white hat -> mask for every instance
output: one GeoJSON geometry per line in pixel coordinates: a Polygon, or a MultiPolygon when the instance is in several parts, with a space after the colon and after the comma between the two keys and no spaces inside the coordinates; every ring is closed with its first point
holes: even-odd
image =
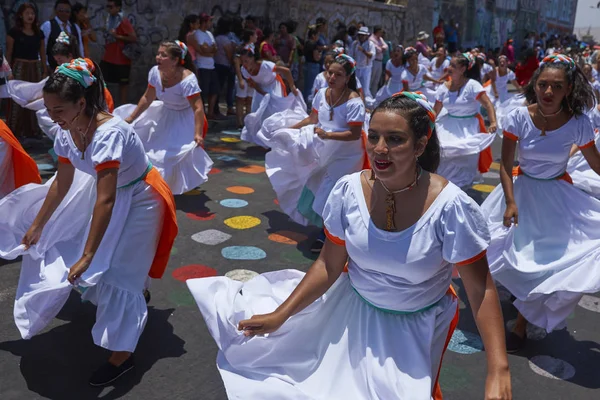
{"type": "Polygon", "coordinates": [[[364,26],[360,28],[357,33],[359,34],[357,35],[370,35],[368,28],[369,27],[364,26]]]}
{"type": "Polygon", "coordinates": [[[427,40],[425,39],[429,38],[429,34],[428,34],[424,31],[420,31],[417,36],[416,40],[420,41],[423,40],[427,40]]]}

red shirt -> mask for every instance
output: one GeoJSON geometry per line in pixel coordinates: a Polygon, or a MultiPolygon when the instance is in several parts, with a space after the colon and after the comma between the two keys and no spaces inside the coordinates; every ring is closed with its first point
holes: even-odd
{"type": "Polygon", "coordinates": [[[518,63],[515,68],[515,73],[517,81],[519,85],[524,86],[528,83],[539,66],[539,62],[535,56],[531,56],[525,63],[518,63]]]}
{"type": "MultiPolygon", "coordinates": [[[[122,51],[126,44],[127,43],[121,40],[116,40],[115,42],[109,43],[105,45],[105,52],[103,57],[103,61],[113,64],[120,65],[131,65],[131,60],[126,57],[122,51]]],[[[116,30],[116,34],[121,36],[130,35],[134,33],[134,29],[133,27],[127,18],[124,18],[119,25],[116,30]]]]}
{"type": "Polygon", "coordinates": [[[443,27],[437,26],[433,29],[433,33],[434,41],[437,42],[439,37],[440,39],[441,37],[441,41],[443,41],[445,37],[445,33],[443,27]]]}

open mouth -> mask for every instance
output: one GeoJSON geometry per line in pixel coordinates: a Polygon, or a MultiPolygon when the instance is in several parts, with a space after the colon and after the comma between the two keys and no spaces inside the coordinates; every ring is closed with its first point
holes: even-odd
{"type": "Polygon", "coordinates": [[[553,99],[551,98],[543,98],[542,100],[544,103],[549,104],[553,102],[553,99]]]}
{"type": "Polygon", "coordinates": [[[375,160],[374,165],[375,163],[375,167],[379,170],[384,170],[388,168],[392,165],[392,162],[385,160],[375,160]]]}

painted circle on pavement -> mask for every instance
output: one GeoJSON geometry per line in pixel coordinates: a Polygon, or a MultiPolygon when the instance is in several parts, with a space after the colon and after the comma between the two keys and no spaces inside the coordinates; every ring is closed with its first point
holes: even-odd
{"type": "Polygon", "coordinates": [[[250,216],[239,216],[235,217],[229,218],[223,222],[228,226],[235,229],[248,229],[260,225],[261,221],[258,218],[250,216]]]}
{"type": "Polygon", "coordinates": [[[583,308],[590,311],[598,313],[600,312],[600,298],[594,296],[588,295],[583,295],[583,296],[579,302],[578,305],[583,308]]]}
{"type": "Polygon", "coordinates": [[[250,280],[259,275],[257,272],[249,270],[243,269],[236,269],[230,271],[225,274],[225,277],[227,277],[233,280],[239,281],[242,282],[246,282],[250,280]]]}
{"type": "Polygon", "coordinates": [[[209,221],[215,218],[216,214],[212,212],[205,210],[202,211],[186,213],[187,217],[193,220],[200,221],[209,221]]]}
{"type": "Polygon", "coordinates": [[[464,354],[473,354],[479,352],[483,350],[483,344],[479,335],[466,331],[456,329],[453,334],[447,349],[455,353],[464,354]]]}
{"type": "Polygon", "coordinates": [[[558,380],[569,380],[574,376],[576,371],[574,367],[566,361],[546,355],[539,355],[532,357],[529,361],[529,366],[535,373],[548,378],[558,380]]]}
{"type": "Polygon", "coordinates": [[[216,270],[207,266],[198,264],[192,264],[175,269],[172,273],[173,278],[182,282],[184,282],[189,279],[209,277],[216,276],[217,272],[216,270]]]}
{"type": "Polygon", "coordinates": [[[221,138],[221,141],[228,143],[237,143],[241,141],[241,139],[233,137],[223,137],[225,138],[221,138]]]}
{"type": "Polygon", "coordinates": [[[236,169],[240,172],[242,172],[250,174],[258,174],[263,173],[266,171],[265,167],[258,165],[250,165],[236,169]]]}
{"type": "Polygon", "coordinates": [[[251,246],[229,246],[231,247],[226,247],[221,250],[221,253],[224,258],[231,260],[258,260],[266,258],[266,253],[261,249],[257,247],[251,246]]]}
{"type": "Polygon", "coordinates": [[[209,172],[208,175],[212,175],[217,174],[223,172],[220,169],[216,168],[213,167],[209,172]]]}
{"type": "Polygon", "coordinates": [[[52,170],[56,167],[52,166],[54,165],[44,163],[38,164],[37,163],[38,170],[45,171],[52,170]]]}
{"type": "Polygon", "coordinates": [[[175,247],[172,247],[170,254],[171,256],[176,255],[177,255],[178,251],[179,250],[175,247]]]}
{"type": "Polygon", "coordinates": [[[183,195],[188,196],[193,196],[200,195],[204,193],[204,191],[196,188],[197,189],[193,189],[187,192],[183,193],[183,195]]]}
{"type": "Polygon", "coordinates": [[[189,290],[185,289],[186,290],[179,290],[169,293],[168,298],[174,305],[179,306],[192,306],[196,304],[195,300],[189,290]]]}
{"type": "Polygon", "coordinates": [[[232,186],[225,189],[228,190],[226,191],[236,194],[249,194],[254,193],[255,190],[249,187],[241,186],[232,186]]]}
{"type": "Polygon", "coordinates": [[[268,238],[270,240],[278,243],[292,245],[296,245],[300,242],[307,240],[307,236],[303,234],[297,232],[287,231],[279,231],[269,235],[268,238]]]}
{"type": "Polygon", "coordinates": [[[224,207],[231,208],[240,208],[244,207],[248,205],[248,202],[244,200],[238,199],[224,199],[219,202],[220,205],[224,207]]]}
{"type": "Polygon", "coordinates": [[[480,184],[475,184],[477,185],[473,185],[472,188],[477,191],[485,193],[491,193],[495,188],[496,187],[492,185],[480,184]]]}
{"type": "Polygon", "coordinates": [[[217,161],[218,160],[226,162],[229,162],[237,160],[237,158],[232,156],[226,155],[221,156],[217,157],[217,161]]]}
{"type": "Polygon", "coordinates": [[[231,135],[240,136],[242,131],[240,130],[242,129],[237,129],[239,130],[225,130],[221,132],[224,134],[231,135]]]}
{"type": "Polygon", "coordinates": [[[494,170],[498,171],[500,168],[500,163],[498,162],[492,162],[492,164],[490,166],[490,170],[494,170]]]}
{"type": "Polygon", "coordinates": [[[194,234],[191,237],[195,242],[207,245],[216,245],[224,242],[228,240],[232,237],[231,235],[221,231],[213,229],[202,231],[194,234]]]}
{"type": "MultiPolygon", "coordinates": [[[[536,326],[532,324],[528,323],[526,329],[527,340],[528,339],[536,341],[544,339],[548,335],[545,329],[536,326]]],[[[506,328],[508,332],[512,331],[516,323],[516,319],[511,319],[506,324],[506,328]]]]}

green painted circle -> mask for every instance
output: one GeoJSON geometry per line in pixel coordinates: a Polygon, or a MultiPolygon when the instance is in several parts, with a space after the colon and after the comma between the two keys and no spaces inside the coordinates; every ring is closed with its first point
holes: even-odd
{"type": "Polygon", "coordinates": [[[177,306],[193,306],[196,304],[194,299],[189,290],[185,289],[185,290],[174,291],[168,294],[168,298],[170,302],[177,306]]]}

